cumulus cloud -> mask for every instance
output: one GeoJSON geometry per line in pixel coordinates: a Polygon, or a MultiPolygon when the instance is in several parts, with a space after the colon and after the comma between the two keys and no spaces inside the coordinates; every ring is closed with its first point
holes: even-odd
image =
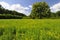
{"type": "Polygon", "coordinates": [[[51,12],[55,12],[60,11],[60,2],[56,4],[51,7],[50,6],[51,12]]]}
{"type": "Polygon", "coordinates": [[[27,15],[29,15],[28,9],[29,11],[30,8],[29,7],[25,7],[20,4],[14,4],[10,5],[9,3],[5,2],[0,2],[0,6],[1,4],[3,8],[4,7],[6,9],[10,10],[14,10],[18,12],[23,13],[27,15]]]}
{"type": "Polygon", "coordinates": [[[32,8],[32,5],[29,5],[30,8],[32,8]]]}

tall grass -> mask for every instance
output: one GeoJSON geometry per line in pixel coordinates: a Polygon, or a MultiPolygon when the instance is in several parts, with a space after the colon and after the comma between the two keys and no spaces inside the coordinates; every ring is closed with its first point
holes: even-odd
{"type": "Polygon", "coordinates": [[[60,40],[60,19],[34,19],[36,20],[30,19],[4,19],[0,20],[0,40],[60,40]]]}

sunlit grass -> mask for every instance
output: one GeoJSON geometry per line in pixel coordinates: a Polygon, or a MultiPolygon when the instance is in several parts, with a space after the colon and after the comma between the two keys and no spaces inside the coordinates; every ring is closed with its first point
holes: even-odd
{"type": "Polygon", "coordinates": [[[60,19],[1,19],[0,22],[0,40],[60,40],[60,19]]]}

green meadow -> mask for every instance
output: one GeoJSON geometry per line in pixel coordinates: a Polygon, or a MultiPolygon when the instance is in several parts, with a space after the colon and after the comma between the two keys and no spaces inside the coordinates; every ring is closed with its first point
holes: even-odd
{"type": "Polygon", "coordinates": [[[0,19],[0,40],[60,40],[60,19],[0,19]]]}

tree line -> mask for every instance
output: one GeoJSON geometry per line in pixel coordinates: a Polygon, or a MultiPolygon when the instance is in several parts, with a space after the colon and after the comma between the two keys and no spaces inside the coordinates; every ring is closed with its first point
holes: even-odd
{"type": "Polygon", "coordinates": [[[4,9],[0,4],[0,19],[22,19],[22,18],[27,16],[25,14],[14,11],[13,11],[6,9],[4,9]]]}
{"type": "Polygon", "coordinates": [[[43,19],[48,18],[46,19],[51,18],[53,19],[60,18],[60,11],[55,12],[57,13],[51,12],[51,10],[49,6],[46,2],[37,2],[32,5],[32,9],[31,12],[30,17],[34,19],[43,19]]]}
{"type": "Polygon", "coordinates": [[[37,2],[32,5],[32,9],[30,14],[31,15],[27,16],[25,14],[14,11],[13,11],[6,9],[4,9],[0,4],[0,19],[45,19],[45,18],[49,19],[50,18],[54,19],[58,18],[56,19],[60,18],[60,11],[58,11],[55,13],[51,12],[49,5],[45,2],[37,2]]]}

